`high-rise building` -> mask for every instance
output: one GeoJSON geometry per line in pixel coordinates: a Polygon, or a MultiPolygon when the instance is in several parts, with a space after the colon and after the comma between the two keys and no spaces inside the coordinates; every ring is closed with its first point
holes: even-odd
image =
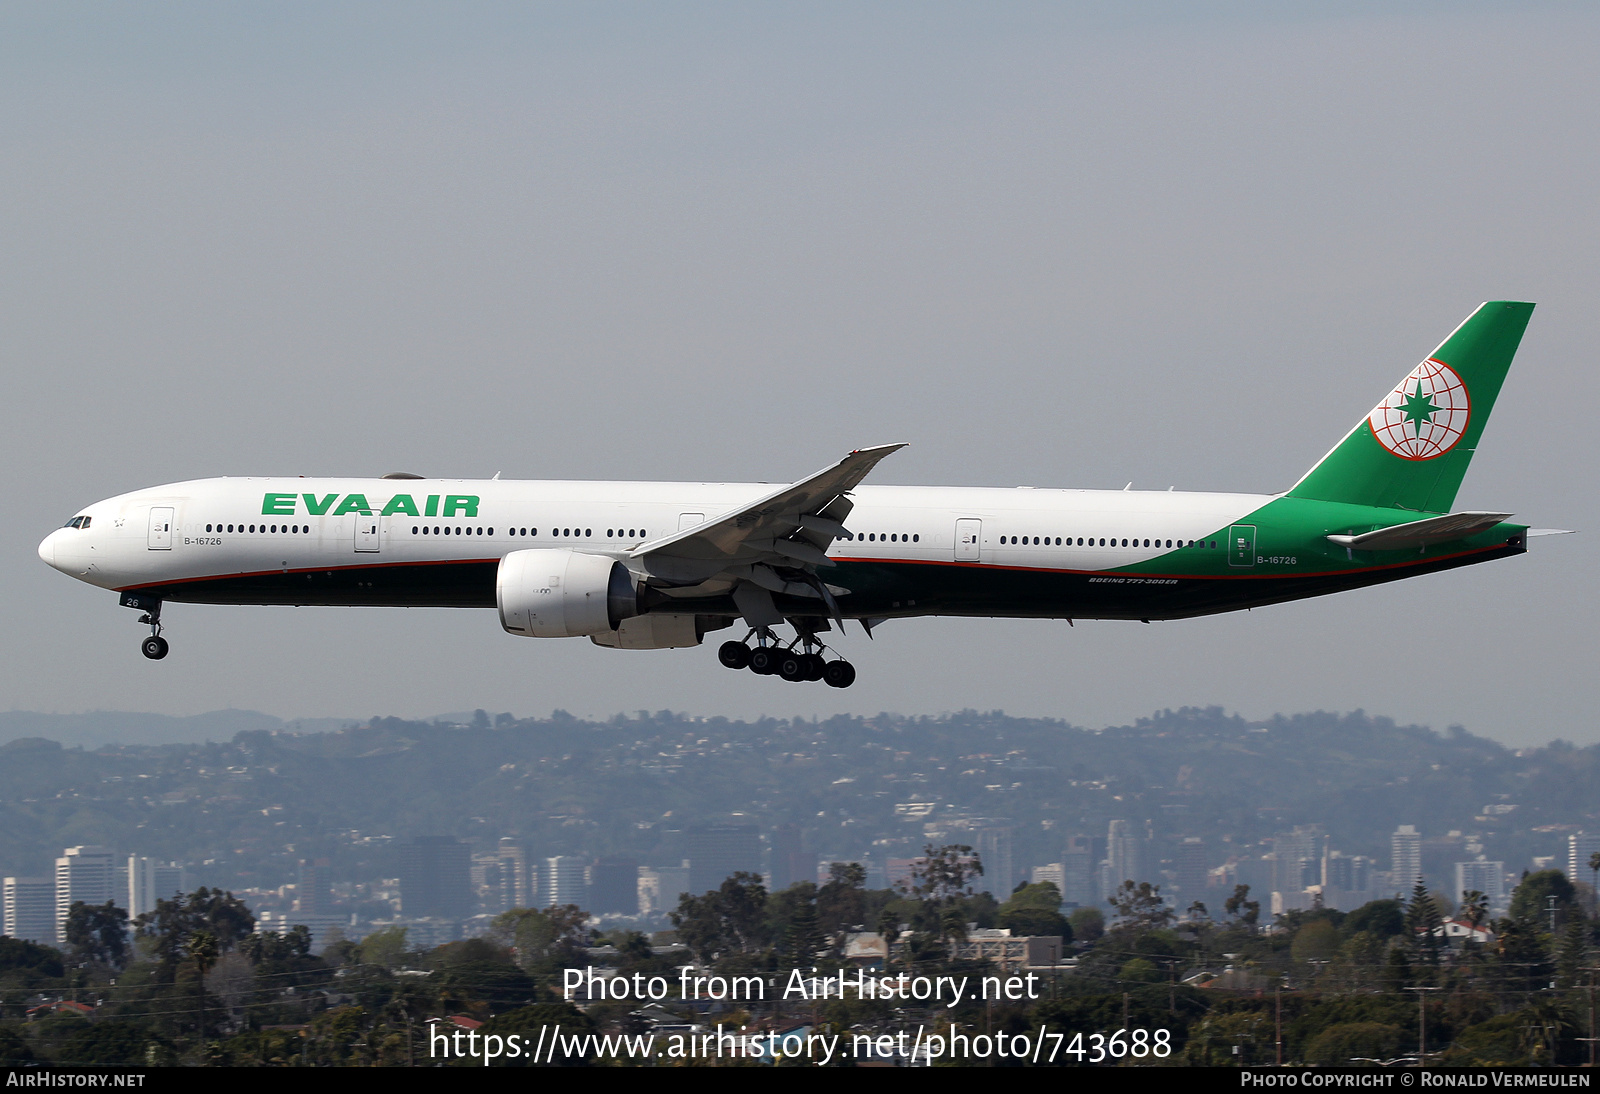
{"type": "Polygon", "coordinates": [[[1490,915],[1503,915],[1509,906],[1505,884],[1505,871],[1503,861],[1487,861],[1481,856],[1475,861],[1455,863],[1455,892],[1449,895],[1459,903],[1464,893],[1475,890],[1487,896],[1490,915]]]}
{"type": "Polygon", "coordinates": [[[1149,862],[1148,843],[1137,825],[1127,820],[1114,820],[1110,822],[1108,837],[1108,859],[1109,869],[1107,873],[1108,892],[1120,889],[1124,881],[1145,882],[1158,882],[1149,862]]]}
{"type": "Polygon", "coordinates": [[[174,863],[163,863],[147,857],[130,855],[127,861],[127,882],[126,907],[131,921],[154,911],[158,900],[172,900],[183,895],[185,879],[182,868],[174,863]]]}
{"type": "Polygon", "coordinates": [[[498,914],[508,910],[501,882],[501,861],[497,854],[473,854],[471,858],[470,882],[479,904],[480,913],[498,914]]]}
{"type": "Polygon", "coordinates": [[[770,855],[770,890],[777,892],[803,881],[814,881],[818,874],[818,858],[816,853],[803,851],[803,831],[798,825],[784,824],[774,829],[771,836],[770,855]]]}
{"type": "Polygon", "coordinates": [[[988,891],[1001,901],[1005,901],[1016,886],[1013,853],[1013,841],[1014,827],[1006,822],[990,822],[975,831],[974,848],[985,873],[975,887],[988,891]]]}
{"type": "Polygon", "coordinates": [[[1191,902],[1203,899],[1207,886],[1207,870],[1206,847],[1203,839],[1196,837],[1187,837],[1177,846],[1175,859],[1176,886],[1184,901],[1191,902]]]}
{"type": "Polygon", "coordinates": [[[587,910],[588,899],[586,877],[586,861],[578,856],[555,856],[544,859],[544,870],[540,871],[544,882],[544,890],[541,901],[542,906],[576,905],[587,910]]]}
{"type": "Polygon", "coordinates": [[[1064,872],[1062,863],[1054,863],[1033,868],[1031,878],[1032,884],[1049,883],[1055,885],[1059,893],[1064,891],[1064,872]]]}
{"type": "Polygon", "coordinates": [[[617,913],[634,916],[639,910],[638,886],[639,864],[636,859],[625,856],[605,856],[596,861],[592,867],[587,909],[595,914],[617,913]]]}
{"type": "Polygon", "coordinates": [[[55,938],[64,944],[65,923],[72,905],[79,902],[90,905],[102,905],[116,900],[116,864],[110,851],[100,846],[80,846],[65,849],[64,854],[56,860],[55,893],[55,938]]]}
{"type": "Polygon", "coordinates": [[[462,918],[472,913],[471,862],[470,846],[450,836],[414,837],[401,847],[401,909],[407,918],[462,918]]]}
{"type": "MultiPolygon", "coordinates": [[[[332,896],[332,878],[331,861],[326,858],[301,860],[299,882],[297,888],[297,912],[304,916],[326,917],[333,915],[332,896]]],[[[470,872],[470,850],[468,866],[470,872]]]]}
{"type": "Polygon", "coordinates": [[[1064,904],[1079,907],[1094,907],[1100,904],[1105,894],[1101,891],[1098,881],[1098,860],[1091,837],[1078,835],[1069,837],[1062,855],[1061,889],[1064,904]]]}
{"type": "Polygon", "coordinates": [[[1401,825],[1391,836],[1392,859],[1392,883],[1397,891],[1409,892],[1422,877],[1421,856],[1421,835],[1414,825],[1401,825]]]}
{"type": "Polygon", "coordinates": [[[498,853],[501,865],[500,878],[502,906],[507,909],[533,906],[536,890],[530,879],[530,861],[525,844],[520,840],[510,837],[502,837],[498,843],[498,853]]]}
{"type": "Polygon", "coordinates": [[[1323,859],[1322,884],[1324,889],[1347,890],[1355,890],[1353,860],[1339,852],[1331,852],[1323,859]]]}
{"type": "Polygon", "coordinates": [[[57,944],[55,911],[55,882],[53,878],[32,878],[7,876],[3,883],[3,934],[16,939],[50,945],[57,944]]]}
{"type": "Polygon", "coordinates": [[[1291,834],[1273,837],[1274,875],[1271,889],[1276,892],[1293,893],[1301,892],[1311,886],[1322,884],[1322,863],[1328,839],[1319,825],[1295,826],[1291,834]]]}
{"type": "Polygon", "coordinates": [[[692,892],[699,894],[719,888],[724,880],[736,872],[761,873],[760,831],[758,825],[735,823],[694,825],[684,831],[684,845],[690,868],[690,884],[692,892]]]}
{"type": "Polygon", "coordinates": [[[640,915],[664,915],[677,909],[682,895],[689,892],[689,868],[685,866],[672,867],[643,867],[639,870],[638,883],[638,898],[640,915]]]}
{"type": "Polygon", "coordinates": [[[1580,832],[1568,835],[1566,873],[1569,880],[1594,885],[1595,873],[1590,866],[1591,857],[1600,852],[1600,833],[1592,834],[1580,832]]]}
{"type": "Polygon", "coordinates": [[[1340,852],[1326,850],[1321,863],[1320,876],[1322,900],[1325,907],[1347,911],[1366,903],[1375,896],[1371,891],[1373,880],[1372,861],[1362,856],[1348,856],[1340,852]]]}

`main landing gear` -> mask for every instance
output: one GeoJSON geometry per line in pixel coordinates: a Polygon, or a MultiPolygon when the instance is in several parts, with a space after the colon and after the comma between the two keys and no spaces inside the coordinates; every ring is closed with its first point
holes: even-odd
{"type": "Polygon", "coordinates": [[[819,651],[828,648],[807,635],[798,638],[788,647],[767,644],[764,636],[757,639],[761,644],[750,647],[746,642],[730,641],[721,644],[717,657],[723,666],[737,670],[746,668],[759,675],[777,675],[791,682],[815,681],[820,680],[834,688],[847,688],[856,681],[856,671],[850,663],[842,659],[827,661],[819,651]],[[795,646],[803,644],[804,650],[797,650],[795,646]]]}
{"type": "Polygon", "coordinates": [[[166,639],[161,636],[161,614],[162,600],[125,593],[121,595],[120,605],[143,611],[138,623],[150,625],[151,634],[141,641],[141,651],[146,658],[159,661],[169,653],[169,645],[166,639]]]}

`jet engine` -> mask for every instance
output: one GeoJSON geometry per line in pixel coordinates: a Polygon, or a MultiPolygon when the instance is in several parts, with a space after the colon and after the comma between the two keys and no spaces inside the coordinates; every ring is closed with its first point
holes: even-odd
{"type": "Polygon", "coordinates": [[[574,637],[612,634],[623,620],[640,615],[638,587],[625,565],[608,557],[565,550],[536,549],[511,552],[502,558],[497,573],[496,594],[501,624],[508,633],[533,637],[574,637]]]}

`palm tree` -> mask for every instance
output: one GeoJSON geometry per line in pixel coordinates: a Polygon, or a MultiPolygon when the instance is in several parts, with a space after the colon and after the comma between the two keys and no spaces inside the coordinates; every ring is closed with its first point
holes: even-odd
{"type": "Polygon", "coordinates": [[[1600,850],[1590,854],[1588,862],[1592,872],[1593,882],[1592,887],[1597,897],[1597,915],[1600,915],[1600,850]]]}
{"type": "Polygon", "coordinates": [[[1470,960],[1476,959],[1478,938],[1476,933],[1487,921],[1489,912],[1488,897],[1478,890],[1467,890],[1462,892],[1461,918],[1473,929],[1464,942],[1463,957],[1470,960]]]}
{"type": "Polygon", "coordinates": [[[886,907],[880,914],[877,925],[877,933],[883,938],[885,945],[885,961],[884,966],[886,970],[892,967],[892,949],[900,933],[900,919],[897,913],[886,907]]]}
{"type": "Polygon", "coordinates": [[[208,931],[201,930],[193,933],[188,940],[187,953],[195,961],[199,994],[199,1029],[202,1062],[206,1059],[205,1001],[205,975],[218,962],[219,946],[216,936],[208,931]]]}

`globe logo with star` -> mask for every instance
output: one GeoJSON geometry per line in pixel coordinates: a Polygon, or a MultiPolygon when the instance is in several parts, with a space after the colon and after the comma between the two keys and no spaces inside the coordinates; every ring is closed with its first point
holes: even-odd
{"type": "Polygon", "coordinates": [[[1412,460],[1428,460],[1446,453],[1458,443],[1464,434],[1470,417],[1470,403],[1467,388],[1457,373],[1444,363],[1431,358],[1421,363],[1369,415],[1369,426],[1378,442],[1395,455],[1412,460]]]}

